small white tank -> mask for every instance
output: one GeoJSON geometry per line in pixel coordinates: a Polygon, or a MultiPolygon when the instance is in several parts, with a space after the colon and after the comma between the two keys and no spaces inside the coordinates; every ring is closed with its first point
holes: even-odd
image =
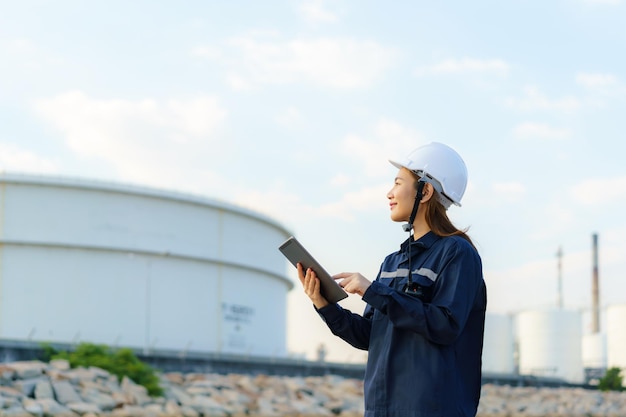
{"type": "Polygon", "coordinates": [[[615,367],[626,368],[626,304],[607,306],[606,313],[606,333],[607,355],[607,363],[608,367],[615,367]]]}
{"type": "Polygon", "coordinates": [[[514,372],[514,345],[513,320],[511,315],[503,314],[497,314],[487,313],[485,320],[485,325],[484,340],[482,360],[482,371],[489,373],[502,373],[509,374],[514,372]]]}
{"type": "Polygon", "coordinates": [[[581,382],[585,379],[582,361],[582,346],[581,314],[576,311],[555,310],[547,311],[527,311],[519,313],[516,317],[519,358],[519,374],[559,378],[571,382],[581,382]]]}
{"type": "Polygon", "coordinates": [[[594,368],[596,369],[605,368],[607,363],[606,344],[606,336],[602,333],[596,333],[592,334],[587,334],[583,336],[582,343],[582,354],[583,364],[585,368],[594,368]]]}

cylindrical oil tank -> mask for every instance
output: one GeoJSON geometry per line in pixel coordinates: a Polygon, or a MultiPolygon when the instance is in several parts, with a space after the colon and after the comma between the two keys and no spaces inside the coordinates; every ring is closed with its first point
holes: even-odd
{"type": "Polygon", "coordinates": [[[582,341],[581,316],[578,311],[554,310],[547,310],[543,311],[526,311],[518,313],[516,317],[516,331],[519,359],[519,372],[523,375],[529,375],[558,378],[571,382],[583,382],[584,376],[581,348],[582,341]]]}
{"type": "Polygon", "coordinates": [[[497,373],[510,374],[514,372],[514,343],[513,322],[512,315],[504,314],[487,313],[485,319],[484,339],[482,361],[482,368],[485,373],[497,373]]]}
{"type": "Polygon", "coordinates": [[[584,334],[582,341],[582,359],[584,368],[597,369],[601,369],[606,368],[607,361],[606,346],[606,338],[604,333],[593,333],[589,334],[584,334]]]}
{"type": "Polygon", "coordinates": [[[137,348],[145,351],[160,350],[237,353],[266,356],[286,355],[286,298],[293,284],[286,274],[286,261],[276,248],[291,234],[276,221],[257,213],[213,199],[135,186],[62,178],[1,174],[0,179],[0,338],[65,343],[88,342],[137,348]]]}
{"type": "Polygon", "coordinates": [[[607,350],[607,363],[608,367],[618,367],[626,369],[626,331],[624,331],[626,324],[626,304],[615,304],[607,307],[606,312],[606,328],[607,350]]]}

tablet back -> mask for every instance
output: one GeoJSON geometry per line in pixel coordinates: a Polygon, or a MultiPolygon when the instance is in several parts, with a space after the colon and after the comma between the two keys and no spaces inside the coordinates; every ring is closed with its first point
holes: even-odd
{"type": "Polygon", "coordinates": [[[311,268],[320,280],[321,287],[320,292],[329,302],[334,303],[347,297],[347,294],[328,273],[313,257],[302,245],[296,238],[292,236],[279,246],[279,249],[288,260],[295,266],[298,262],[301,263],[304,269],[311,268]]]}

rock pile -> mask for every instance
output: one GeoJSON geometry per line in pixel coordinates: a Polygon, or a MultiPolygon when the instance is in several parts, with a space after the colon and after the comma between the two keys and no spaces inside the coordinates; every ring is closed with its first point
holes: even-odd
{"type": "MultiPolygon", "coordinates": [[[[161,384],[165,393],[163,397],[151,398],[144,388],[125,377],[120,383],[116,377],[97,367],[70,369],[68,361],[58,360],[49,364],[37,361],[19,362],[0,364],[0,417],[242,417],[246,416],[269,417],[317,417],[328,416],[355,417],[363,415],[362,381],[332,375],[321,377],[300,377],[169,373],[161,375],[161,384]]],[[[626,416],[626,392],[622,393],[565,388],[538,388],[483,385],[478,417],[575,417],[626,416]]]]}
{"type": "Polygon", "coordinates": [[[149,396],[145,388],[126,378],[119,382],[116,376],[96,367],[71,369],[66,360],[56,360],[48,364],[38,361],[16,362],[0,364],[0,417],[94,417],[99,416],[122,417],[190,417],[297,416],[333,416],[354,417],[363,415],[362,381],[335,376],[311,377],[294,377],[169,373],[161,375],[161,385],[164,390],[164,397],[153,398],[149,396]]]}
{"type": "Polygon", "coordinates": [[[478,413],[478,417],[616,417],[626,417],[626,392],[604,392],[596,390],[590,390],[579,388],[550,388],[498,386],[489,384],[482,387],[481,398],[478,413]]]}

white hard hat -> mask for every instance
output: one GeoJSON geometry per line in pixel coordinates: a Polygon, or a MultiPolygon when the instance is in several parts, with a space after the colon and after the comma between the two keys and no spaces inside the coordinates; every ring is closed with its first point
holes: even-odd
{"type": "Polygon", "coordinates": [[[462,206],[460,202],[464,194],[466,188],[468,175],[466,166],[460,155],[454,150],[448,146],[437,142],[433,142],[417,148],[410,153],[403,162],[389,161],[398,168],[406,168],[433,185],[433,186],[443,198],[439,198],[443,205],[447,208],[453,203],[458,206],[462,206]]]}

